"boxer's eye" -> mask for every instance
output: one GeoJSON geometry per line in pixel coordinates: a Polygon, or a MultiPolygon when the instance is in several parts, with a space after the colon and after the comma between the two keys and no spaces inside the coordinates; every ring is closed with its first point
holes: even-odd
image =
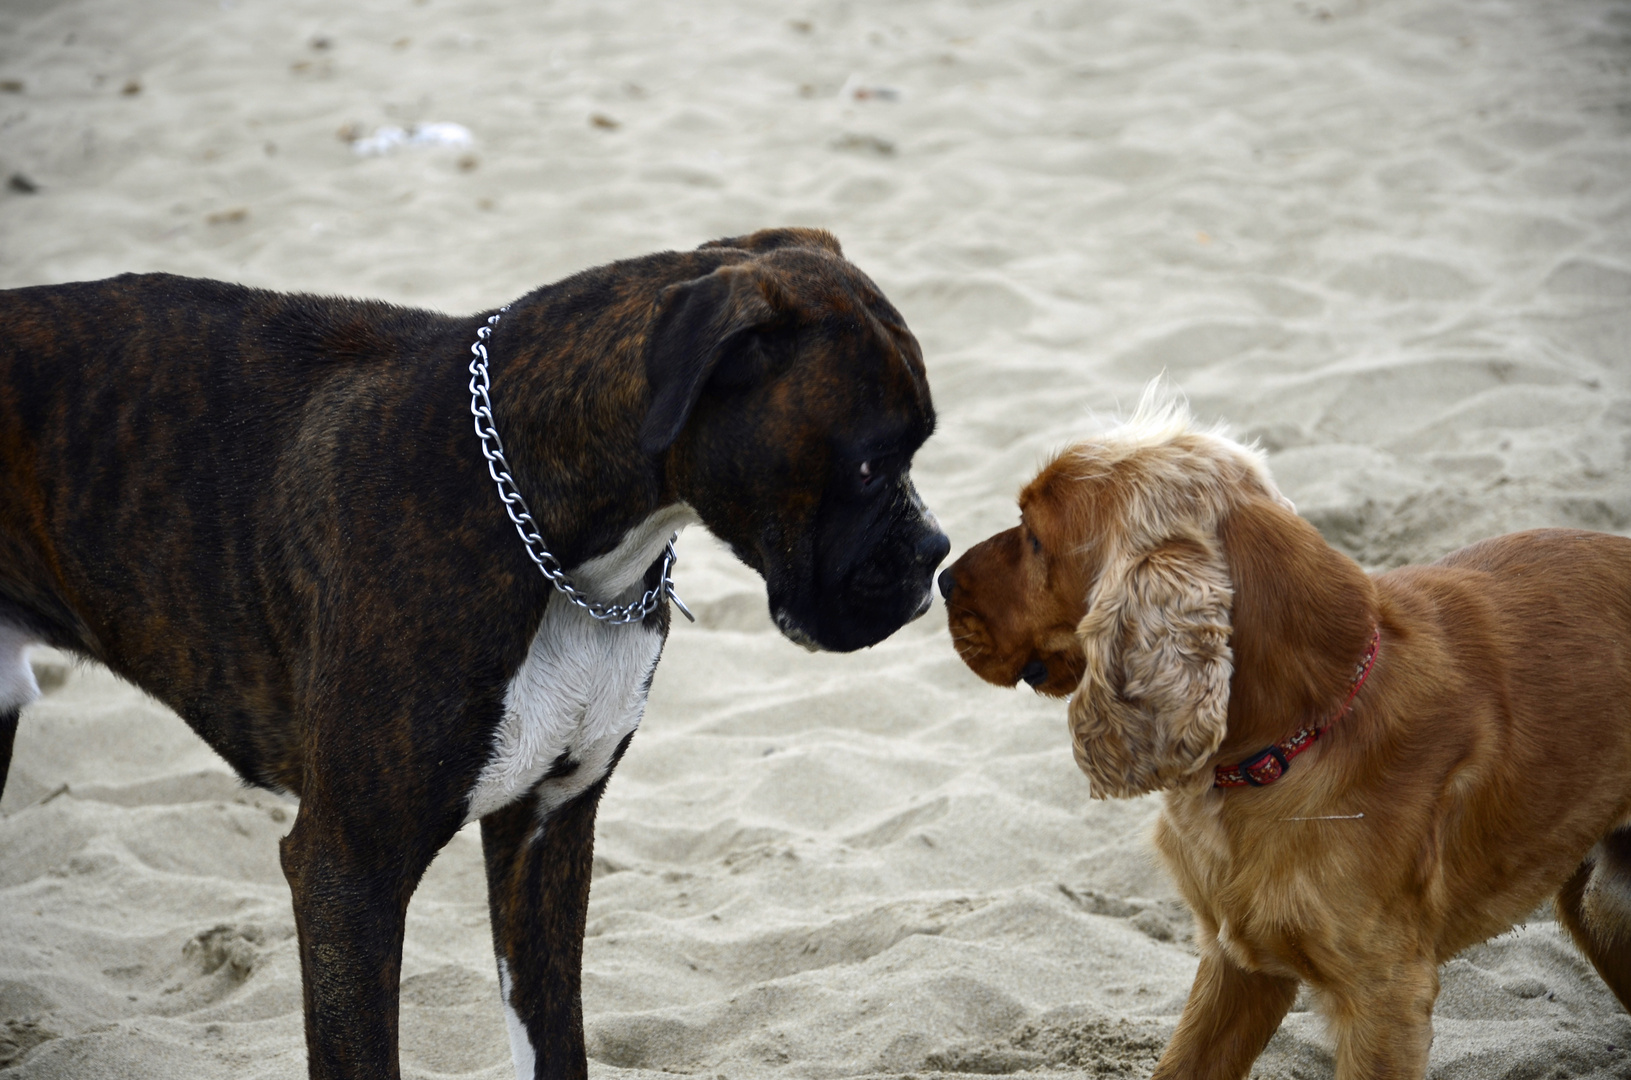
{"type": "Polygon", "coordinates": [[[1029,536],[1030,545],[1033,553],[1040,556],[1042,553],[1042,545],[1039,539],[1034,533],[1029,536]]]}
{"type": "Polygon", "coordinates": [[[881,491],[890,489],[894,478],[898,477],[901,471],[901,462],[897,454],[884,453],[868,459],[852,463],[848,466],[855,485],[854,492],[872,497],[881,491]]]}

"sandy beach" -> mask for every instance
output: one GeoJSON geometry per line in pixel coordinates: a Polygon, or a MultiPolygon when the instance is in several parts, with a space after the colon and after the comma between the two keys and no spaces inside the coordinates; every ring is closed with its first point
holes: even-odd
{"type": "MultiPolygon", "coordinates": [[[[772,3],[225,0],[0,0],[0,288],[157,270],[466,312],[494,306],[588,265],[787,223],[829,228],[902,311],[923,344],[940,423],[913,475],[959,551],[1015,520],[1014,493],[1050,452],[1106,423],[1163,369],[1205,418],[1262,443],[1281,488],[1333,543],[1372,569],[1431,559],[1484,535],[1542,525],[1631,532],[1631,11],[1614,0],[1376,0],[772,3]]],[[[682,536],[677,586],[701,621],[676,624],[641,729],[602,802],[585,960],[585,1017],[593,1077],[811,1078],[1033,1072],[1061,1078],[1147,1077],[1184,1003],[1195,966],[1186,911],[1147,848],[1157,799],[1095,803],[1071,759],[1061,703],[982,685],[953,654],[939,607],[876,648],[849,656],[807,654],[774,632],[760,581],[698,527],[682,536]]],[[[306,1075],[294,922],[276,851],[296,804],[247,787],[172,713],[104,670],[42,650],[33,659],[47,695],[25,710],[0,814],[0,1074],[24,1080],[294,1078],[306,1075]]],[[[1546,911],[1443,967],[1430,1075],[1438,1080],[1631,1077],[1631,1021],[1546,911]]],[[[409,910],[401,1028],[406,1077],[513,1077],[489,934],[478,832],[467,827],[434,864],[409,910]]],[[[1254,1078],[1330,1078],[1330,1043],[1304,999],[1260,1058],[1254,1078]]]]}

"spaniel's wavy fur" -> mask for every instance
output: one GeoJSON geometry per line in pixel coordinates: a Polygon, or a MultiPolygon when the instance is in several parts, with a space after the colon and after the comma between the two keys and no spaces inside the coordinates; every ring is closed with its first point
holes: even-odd
{"type": "Polygon", "coordinates": [[[1261,453],[1192,423],[1184,406],[1159,403],[1157,390],[1126,425],[1060,454],[1020,494],[1021,524],[975,546],[942,576],[953,639],[966,662],[985,679],[1010,686],[1023,677],[1045,693],[1071,696],[1068,715],[1077,760],[1097,797],[1167,791],[1155,842],[1196,916],[1200,964],[1188,1005],[1155,1077],[1243,1078],[1306,982],[1336,1032],[1338,1078],[1419,1077],[1424,1074],[1439,963],[1506,929],[1554,894],[1560,920],[1623,1004],[1631,1008],[1631,539],[1597,533],[1549,529],[1486,540],[1436,562],[1371,577],[1327,544],[1276,490],[1261,453]],[[1340,712],[1374,631],[1381,650],[1351,709],[1267,788],[1214,788],[1213,773],[1340,712]]]}

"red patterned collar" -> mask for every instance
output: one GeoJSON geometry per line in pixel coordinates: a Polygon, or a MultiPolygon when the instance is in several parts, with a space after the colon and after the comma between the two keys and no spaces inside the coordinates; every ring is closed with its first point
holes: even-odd
{"type": "Polygon", "coordinates": [[[1373,668],[1380,646],[1380,627],[1374,630],[1364,657],[1357,667],[1348,695],[1339,710],[1321,727],[1304,727],[1289,738],[1265,749],[1254,756],[1235,765],[1215,767],[1215,787],[1259,787],[1274,783],[1283,776],[1291,760],[1310,746],[1329,728],[1345,716],[1373,668]]]}

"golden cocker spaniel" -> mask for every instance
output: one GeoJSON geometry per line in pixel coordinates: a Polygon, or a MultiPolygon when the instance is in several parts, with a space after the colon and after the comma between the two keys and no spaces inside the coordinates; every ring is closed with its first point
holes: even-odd
{"type": "Polygon", "coordinates": [[[1243,1078],[1294,1001],[1300,982],[1309,984],[1335,1035],[1338,1080],[1422,1077],[1427,1061],[1438,966],[1465,948],[1506,930],[1553,894],[1559,919],[1622,1003],[1631,1009],[1631,539],[1570,529],[1523,532],[1477,543],[1433,563],[1372,576],[1328,545],[1276,490],[1261,453],[1194,424],[1181,403],[1160,404],[1152,387],[1131,422],[1060,454],[1020,493],[1021,523],[974,546],[940,577],[954,643],[963,660],[985,680],[1071,697],[1068,712],[1076,759],[1097,798],[1166,791],[1155,843],[1196,917],[1199,968],[1187,1005],[1155,1078],[1243,1078]]]}

